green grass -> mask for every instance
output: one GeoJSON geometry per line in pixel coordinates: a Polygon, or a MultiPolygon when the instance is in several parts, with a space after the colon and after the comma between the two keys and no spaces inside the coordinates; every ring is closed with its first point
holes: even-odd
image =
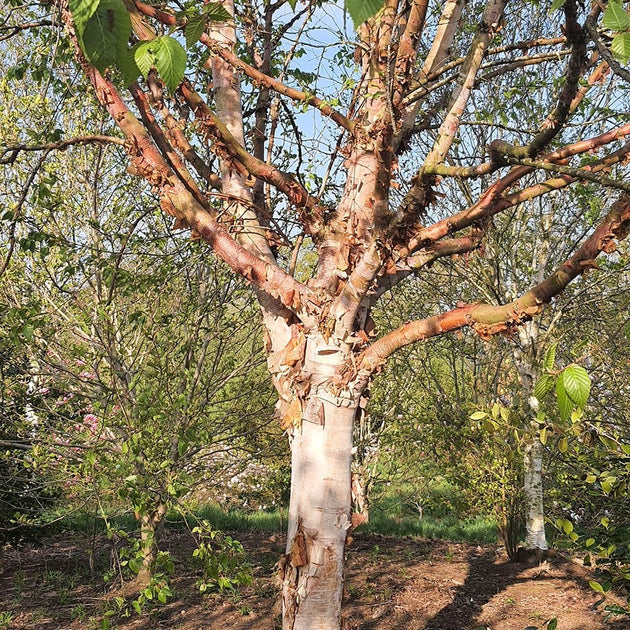
{"type": "Polygon", "coordinates": [[[361,527],[358,531],[396,536],[414,536],[459,542],[482,543],[494,543],[497,539],[497,532],[496,523],[491,519],[484,517],[479,517],[472,519],[459,519],[453,516],[447,516],[442,518],[426,517],[421,519],[417,516],[393,517],[383,511],[371,510],[370,515],[370,522],[361,527]]]}
{"type": "Polygon", "coordinates": [[[287,510],[283,511],[281,524],[280,511],[258,511],[252,512],[238,509],[226,511],[222,510],[218,505],[212,504],[208,504],[195,511],[194,515],[198,518],[206,519],[215,529],[226,531],[261,532],[282,532],[286,527],[287,510]]]}
{"type": "MultiPolygon", "coordinates": [[[[496,543],[496,525],[493,520],[485,517],[462,519],[449,515],[443,517],[427,516],[421,519],[418,515],[404,509],[395,509],[387,500],[373,506],[370,511],[370,522],[360,527],[357,533],[364,532],[395,536],[413,536],[473,543],[496,543]]],[[[237,509],[225,511],[215,504],[208,504],[197,509],[192,516],[187,518],[189,527],[194,526],[196,519],[206,519],[214,529],[233,532],[283,532],[286,528],[287,510],[282,511],[282,519],[279,511],[261,511],[253,512],[237,509]]],[[[92,514],[82,514],[69,517],[61,522],[61,529],[86,532],[105,531],[105,521],[100,517],[96,517],[92,514]]],[[[108,520],[111,527],[131,532],[137,529],[137,523],[132,514],[111,515],[108,520]]],[[[185,527],[183,516],[174,513],[168,515],[167,528],[180,529],[185,527]]]]}

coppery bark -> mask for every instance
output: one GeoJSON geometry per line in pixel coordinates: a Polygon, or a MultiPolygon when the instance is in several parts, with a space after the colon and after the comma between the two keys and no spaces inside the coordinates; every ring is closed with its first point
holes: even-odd
{"type": "MultiPolygon", "coordinates": [[[[339,628],[344,543],[350,523],[350,463],[352,424],[368,380],[397,348],[468,326],[484,338],[511,331],[538,314],[544,306],[629,231],[630,197],[625,191],[602,222],[556,272],[507,305],[468,303],[420,321],[410,322],[377,338],[370,312],[378,297],[419,268],[425,269],[439,259],[479,249],[494,216],[515,205],[564,188],[582,178],[626,190],[609,170],[628,158],[630,143],[577,167],[566,162],[578,155],[602,150],[630,133],[628,124],[540,155],[550,140],[560,141],[563,128],[587,90],[605,76],[607,66],[602,63],[583,86],[585,41],[574,0],[565,2],[566,34],[489,48],[493,36],[502,27],[504,1],[489,0],[468,51],[454,59],[450,52],[464,22],[466,0],[445,1],[441,21],[429,25],[426,0],[387,0],[381,12],[360,27],[356,57],[362,75],[348,113],[340,112],[314,93],[292,87],[273,75],[267,32],[265,60],[257,66],[236,55],[234,25],[209,27],[200,39],[209,52],[214,104],[202,88],[183,81],[176,96],[191,108],[196,123],[186,130],[197,137],[190,141],[164,103],[151,97],[143,84],[131,88],[140,119],[134,114],[114,85],[87,63],[73,37],[70,13],[63,14],[78,58],[99,99],[123,132],[131,170],[155,188],[164,210],[192,228],[234,272],[251,282],[262,307],[269,367],[279,396],[278,416],[293,441],[293,476],[288,543],[283,565],[285,628],[339,628]],[[553,110],[523,148],[497,138],[489,146],[489,156],[469,166],[448,162],[474,92],[496,75],[479,75],[486,55],[521,50],[526,58],[532,48],[567,42],[571,47],[567,62],[561,54],[557,61],[563,83],[553,110]],[[334,207],[328,208],[294,175],[281,171],[265,153],[265,111],[272,95],[310,107],[334,122],[345,135],[342,191],[334,207]],[[287,274],[276,259],[263,187],[276,191],[300,225],[301,234],[311,234],[318,263],[308,283],[295,280],[296,254],[287,274]],[[474,178],[482,182],[477,200],[433,224],[424,225],[427,209],[441,202],[436,193],[440,178],[474,178]],[[429,151],[411,182],[400,182],[397,160],[408,150],[410,134],[428,127],[415,125],[426,106],[427,121],[441,114],[436,136],[426,136],[429,151]],[[253,150],[244,135],[238,82],[244,77],[260,89],[253,150]],[[194,177],[194,171],[215,187],[222,186],[223,212],[217,212],[194,177]],[[216,176],[200,157],[199,146],[209,147],[218,158],[221,174],[216,176]],[[427,101],[432,93],[447,86],[453,72],[459,77],[437,104],[427,101]],[[408,190],[403,203],[396,209],[390,190],[402,184],[408,190]],[[553,170],[551,179],[530,181],[525,176],[553,170]],[[434,33],[433,42],[420,42],[426,33],[434,33]]],[[[180,18],[165,8],[127,0],[134,9],[134,28],[140,38],[152,36],[151,20],[173,29],[180,18]]],[[[541,60],[532,57],[521,59],[501,58],[501,73],[541,60]]]]}

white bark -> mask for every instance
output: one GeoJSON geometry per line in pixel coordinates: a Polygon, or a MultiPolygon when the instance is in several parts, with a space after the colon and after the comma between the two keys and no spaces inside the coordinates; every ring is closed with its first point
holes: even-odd
{"type": "Polygon", "coordinates": [[[524,491],[526,503],[526,532],[525,548],[531,550],[547,550],[547,544],[544,523],[543,488],[542,468],[543,458],[543,446],[537,437],[533,442],[526,447],[524,454],[524,491]]]}
{"type": "Polygon", "coordinates": [[[283,630],[338,630],[341,626],[341,603],[343,584],[343,564],[346,536],[351,524],[351,462],[353,423],[358,405],[358,395],[333,394],[327,388],[331,378],[341,364],[343,353],[327,346],[321,339],[309,339],[304,372],[311,374],[313,384],[307,405],[323,405],[323,424],[305,420],[294,431],[292,442],[292,478],[288,536],[285,563],[283,567],[283,630]]]}

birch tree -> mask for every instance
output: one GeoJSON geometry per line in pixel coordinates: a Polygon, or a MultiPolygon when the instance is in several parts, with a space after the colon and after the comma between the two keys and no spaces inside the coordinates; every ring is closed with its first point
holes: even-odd
{"type": "MultiPolygon", "coordinates": [[[[280,562],[284,628],[340,628],[345,538],[350,530],[352,424],[364,405],[370,381],[395,351],[407,345],[466,328],[485,339],[498,334],[514,334],[522,324],[537,317],[568,284],[593,267],[600,252],[611,252],[630,227],[630,188],[625,181],[629,128],[623,100],[628,50],[627,15],[621,2],[579,4],[574,0],[528,3],[403,0],[346,1],[355,30],[343,31],[344,9],[335,2],[197,3],[168,2],[156,5],[133,0],[55,0],[43,3],[37,24],[63,35],[94,96],[117,124],[128,158],[128,171],[153,187],[163,211],[208,244],[216,256],[249,282],[260,304],[269,370],[278,394],[277,414],[292,443],[292,481],[286,554],[280,562]],[[484,236],[494,229],[492,218],[551,193],[559,195],[580,181],[590,183],[606,203],[606,212],[572,248],[569,257],[557,269],[508,302],[448,301],[393,330],[376,330],[370,312],[381,297],[398,284],[439,269],[440,259],[483,251],[484,236]],[[503,102],[503,118],[485,121],[476,108],[476,94],[491,93],[503,102]],[[518,120],[531,98],[551,106],[537,117],[535,128],[522,129],[518,120]],[[311,64],[323,75],[294,65],[308,35],[319,56],[311,64]],[[469,130],[479,123],[490,127],[492,140],[484,147],[469,130]],[[454,205],[445,194],[463,180],[469,184],[454,205]],[[309,180],[300,168],[305,159],[316,165],[309,180]],[[295,112],[310,110],[319,115],[307,124],[295,112]],[[551,81],[537,81],[536,68],[544,66],[551,81]],[[510,77],[510,92],[497,87],[510,77]],[[310,273],[298,273],[308,257],[310,273]]],[[[20,34],[30,27],[27,21],[6,23],[4,31],[20,34]]],[[[5,147],[2,160],[14,159],[29,146],[5,147]]]]}

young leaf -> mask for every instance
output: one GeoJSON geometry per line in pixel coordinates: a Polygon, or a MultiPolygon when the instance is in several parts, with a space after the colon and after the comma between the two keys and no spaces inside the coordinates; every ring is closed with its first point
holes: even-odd
{"type": "Polygon", "coordinates": [[[566,437],[562,437],[558,442],[558,449],[561,453],[565,453],[568,449],[568,441],[566,437]]]}
{"type": "Polygon", "coordinates": [[[602,27],[614,31],[626,31],[630,26],[630,17],[623,7],[621,0],[610,0],[606,8],[602,22],[602,27]]]}
{"type": "Polygon", "coordinates": [[[156,68],[160,76],[171,93],[175,91],[183,79],[186,66],[187,58],[185,50],[177,40],[171,37],[165,36],[156,39],[154,51],[156,68]]]}
{"type": "Polygon", "coordinates": [[[376,14],[381,9],[384,4],[384,0],[346,0],[345,6],[353,21],[355,28],[357,28],[364,22],[376,14]]]}
{"type": "Polygon", "coordinates": [[[591,588],[593,590],[600,593],[604,593],[604,590],[601,584],[595,581],[589,581],[589,585],[591,588]]]}
{"type": "Polygon", "coordinates": [[[185,39],[187,48],[191,48],[194,44],[198,42],[204,32],[205,22],[204,18],[202,16],[189,20],[185,28],[185,39]]]}
{"type": "Polygon", "coordinates": [[[215,2],[211,2],[203,6],[202,13],[209,21],[218,22],[228,22],[232,20],[232,16],[221,3],[215,2]]]}
{"type": "Polygon", "coordinates": [[[556,11],[560,8],[565,4],[566,0],[553,0],[552,4],[550,8],[550,13],[552,13],[556,11]]]}
{"type": "Polygon", "coordinates": [[[553,387],[553,383],[554,379],[553,375],[549,374],[543,374],[538,380],[534,388],[534,396],[540,401],[544,399],[553,387]]]}
{"type": "Polygon", "coordinates": [[[82,38],[85,27],[86,24],[97,8],[100,0],[69,0],[69,7],[73,17],[76,32],[80,39],[82,38]]]}
{"type": "Polygon", "coordinates": [[[561,417],[565,421],[569,418],[574,406],[573,402],[568,395],[565,388],[564,381],[565,372],[562,372],[558,378],[556,385],[556,393],[558,405],[561,417]]]}
{"type": "Polygon", "coordinates": [[[131,20],[128,12],[121,0],[101,0],[94,13],[87,22],[84,29],[82,41],[85,54],[92,65],[102,72],[108,67],[114,65],[126,49],[131,30],[131,20]]]}
{"type": "Polygon", "coordinates": [[[543,365],[544,369],[549,371],[553,369],[555,362],[556,353],[558,344],[554,343],[553,345],[549,347],[544,356],[543,365]]]}
{"type": "Polygon", "coordinates": [[[571,365],[564,370],[563,375],[563,383],[567,394],[578,408],[584,408],[590,392],[591,384],[590,378],[587,371],[582,366],[571,365]]]}
{"type": "Polygon", "coordinates": [[[154,68],[155,62],[154,46],[156,40],[148,40],[140,43],[133,47],[134,61],[141,73],[145,79],[153,66],[154,68]]]}
{"type": "Polygon", "coordinates": [[[127,49],[121,51],[117,58],[117,64],[121,72],[125,87],[129,86],[137,80],[141,73],[134,59],[134,54],[133,49],[127,49]]]}
{"type": "Polygon", "coordinates": [[[611,50],[616,58],[625,64],[630,58],[630,33],[621,33],[614,37],[611,44],[611,50]]]}

